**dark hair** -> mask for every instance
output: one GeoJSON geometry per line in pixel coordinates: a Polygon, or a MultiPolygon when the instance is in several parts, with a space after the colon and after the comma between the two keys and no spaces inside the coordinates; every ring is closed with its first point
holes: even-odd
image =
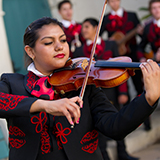
{"type": "Polygon", "coordinates": [[[58,10],[60,10],[63,4],[68,3],[71,5],[72,8],[73,4],[68,0],[64,0],[59,3],[58,4],[58,10]]]}
{"type": "Polygon", "coordinates": [[[93,26],[93,27],[98,26],[99,23],[97,19],[93,18],[88,18],[84,20],[83,23],[88,22],[93,26]]]}
{"type": "Polygon", "coordinates": [[[149,5],[149,10],[151,10],[151,5],[156,2],[160,2],[160,0],[150,0],[149,5]]]}
{"type": "MultiPolygon", "coordinates": [[[[28,45],[32,48],[36,47],[35,46],[35,44],[38,38],[39,38],[38,31],[40,29],[45,25],[48,25],[52,23],[52,24],[57,25],[63,30],[63,26],[61,22],[60,22],[56,19],[48,17],[45,17],[41,18],[37,20],[36,20],[33,22],[26,28],[25,33],[23,37],[23,41],[24,45],[28,45]]],[[[25,66],[26,66],[32,62],[32,59],[28,56],[26,52],[25,53],[25,66]]]]}

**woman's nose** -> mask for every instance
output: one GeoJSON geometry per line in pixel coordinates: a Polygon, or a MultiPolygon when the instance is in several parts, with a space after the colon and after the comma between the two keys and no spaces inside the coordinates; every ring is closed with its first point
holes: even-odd
{"type": "Polygon", "coordinates": [[[62,45],[60,42],[57,42],[55,46],[55,51],[58,51],[63,50],[63,46],[62,45]]]}

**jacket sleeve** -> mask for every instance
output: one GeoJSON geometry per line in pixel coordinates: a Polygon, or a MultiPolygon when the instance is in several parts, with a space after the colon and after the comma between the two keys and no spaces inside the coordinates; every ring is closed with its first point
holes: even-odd
{"type": "Polygon", "coordinates": [[[118,57],[119,55],[118,46],[116,42],[117,41],[112,41],[112,48],[113,56],[112,54],[113,58],[115,57],[118,57]]]}
{"type": "Polygon", "coordinates": [[[137,56],[139,60],[140,59],[144,57],[145,50],[144,52],[144,50],[148,42],[148,37],[147,39],[148,32],[147,34],[147,29],[145,26],[144,31],[142,37],[142,39],[139,45],[138,46],[137,56]]]}
{"type": "Polygon", "coordinates": [[[30,116],[30,108],[33,103],[38,99],[36,98],[29,97],[22,95],[15,95],[11,94],[11,89],[10,84],[8,80],[7,74],[3,74],[1,77],[0,86],[0,118],[7,118],[17,116],[30,116]]]}
{"type": "Polygon", "coordinates": [[[128,105],[124,107],[118,112],[115,108],[109,101],[107,98],[100,89],[92,87],[91,91],[90,100],[91,111],[95,126],[95,128],[108,137],[118,140],[122,139],[128,134],[134,130],[142,123],[143,123],[146,118],[153,112],[156,107],[158,102],[152,107],[148,104],[145,98],[145,94],[144,93],[139,97],[136,98],[132,101],[128,105]]]}
{"type": "Polygon", "coordinates": [[[107,19],[108,16],[107,15],[105,16],[104,17],[101,28],[100,32],[100,36],[102,36],[102,35],[106,30],[107,32],[106,28],[106,24],[108,17],[107,19]]]}

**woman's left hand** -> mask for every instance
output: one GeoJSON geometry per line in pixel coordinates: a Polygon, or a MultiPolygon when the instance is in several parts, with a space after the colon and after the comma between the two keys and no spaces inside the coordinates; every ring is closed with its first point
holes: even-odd
{"type": "Polygon", "coordinates": [[[142,71],[144,81],[144,85],[146,92],[145,96],[147,101],[149,104],[149,105],[153,106],[160,96],[160,68],[157,63],[152,60],[148,60],[146,63],[142,63],[140,66],[140,67],[142,71]]]}

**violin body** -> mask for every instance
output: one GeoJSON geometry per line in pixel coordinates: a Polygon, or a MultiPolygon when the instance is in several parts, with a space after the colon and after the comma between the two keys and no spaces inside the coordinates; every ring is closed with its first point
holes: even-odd
{"type": "MultiPolygon", "coordinates": [[[[51,77],[50,78],[50,82],[54,87],[56,93],[59,94],[63,94],[70,91],[77,90],[82,86],[84,78],[85,78],[86,74],[87,64],[84,68],[84,65],[90,60],[87,58],[74,58],[76,59],[72,59],[72,65],[70,65],[70,68],[66,69],[67,68],[62,69],[59,71],[54,72],[53,76],[51,77]]],[[[125,82],[128,78],[134,74],[133,71],[129,71],[128,69],[122,68],[117,69],[115,68],[109,68],[95,67],[95,61],[92,61],[92,65],[90,70],[89,77],[87,83],[87,85],[95,85],[96,87],[111,88],[119,85],[125,82]]],[[[131,59],[128,57],[116,57],[118,58],[113,58],[107,61],[127,62],[131,62],[131,59]]]]}

